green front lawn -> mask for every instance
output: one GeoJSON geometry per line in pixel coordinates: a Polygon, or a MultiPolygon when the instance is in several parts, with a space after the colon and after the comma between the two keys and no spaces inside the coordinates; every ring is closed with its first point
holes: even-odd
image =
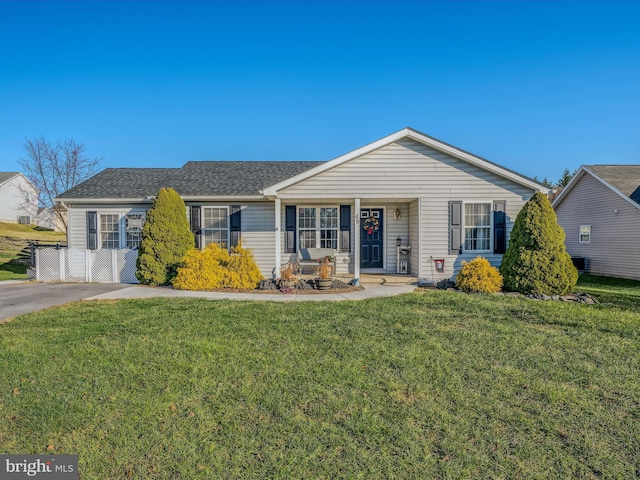
{"type": "Polygon", "coordinates": [[[15,319],[0,326],[0,449],[4,453],[57,453],[79,454],[81,478],[567,478],[633,478],[640,474],[640,312],[635,308],[610,306],[616,295],[640,294],[637,282],[623,292],[594,280],[591,287],[610,291],[607,303],[591,306],[435,291],[358,302],[292,303],[209,301],[198,299],[160,299],[76,303],[15,319]]]}

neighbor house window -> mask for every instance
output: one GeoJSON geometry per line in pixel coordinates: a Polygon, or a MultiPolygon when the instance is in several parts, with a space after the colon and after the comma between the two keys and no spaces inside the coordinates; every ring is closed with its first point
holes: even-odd
{"type": "Polygon", "coordinates": [[[229,244],[228,240],[229,236],[228,207],[203,207],[203,217],[202,226],[203,246],[205,247],[211,243],[217,243],[226,249],[229,244]]]}
{"type": "Polygon", "coordinates": [[[468,203],[464,205],[465,211],[464,227],[465,231],[464,251],[490,251],[491,247],[491,231],[492,209],[491,203],[468,203]]]}
{"type": "Polygon", "coordinates": [[[140,247],[141,237],[141,233],[145,218],[145,214],[139,214],[127,214],[125,218],[126,247],[132,249],[137,249],[140,247]]]}
{"type": "Polygon", "coordinates": [[[120,247],[119,222],[119,214],[100,214],[100,230],[101,248],[106,249],[117,249],[120,247]]]}
{"type": "Polygon", "coordinates": [[[338,234],[339,228],[338,207],[298,207],[299,248],[330,248],[338,250],[338,234]]]}
{"type": "Polygon", "coordinates": [[[591,226],[589,225],[580,225],[579,228],[579,242],[582,243],[590,243],[590,234],[591,226]]]}

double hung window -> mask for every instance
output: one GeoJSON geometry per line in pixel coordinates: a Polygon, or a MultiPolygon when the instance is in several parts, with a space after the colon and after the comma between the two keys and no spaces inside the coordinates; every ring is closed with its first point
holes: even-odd
{"type": "Polygon", "coordinates": [[[203,220],[202,224],[203,246],[205,247],[211,243],[217,243],[223,247],[228,249],[229,243],[229,224],[228,220],[229,216],[227,207],[203,207],[203,220]]]}
{"type": "Polygon", "coordinates": [[[99,214],[99,248],[106,249],[116,249],[125,248],[136,249],[140,247],[142,229],[145,219],[145,213],[131,213],[125,214],[115,213],[99,214]]]}
{"type": "Polygon", "coordinates": [[[338,249],[338,234],[339,228],[338,207],[298,207],[298,214],[299,248],[327,248],[338,249]]]}
{"type": "Polygon", "coordinates": [[[116,249],[120,248],[120,229],[119,214],[100,214],[100,248],[105,249],[116,249]]]}
{"type": "Polygon", "coordinates": [[[579,243],[590,243],[590,235],[591,225],[580,225],[579,228],[579,243]]]}
{"type": "Polygon", "coordinates": [[[464,250],[468,251],[487,252],[491,250],[491,234],[492,212],[492,203],[465,203],[464,208],[465,213],[464,220],[464,250]]]}

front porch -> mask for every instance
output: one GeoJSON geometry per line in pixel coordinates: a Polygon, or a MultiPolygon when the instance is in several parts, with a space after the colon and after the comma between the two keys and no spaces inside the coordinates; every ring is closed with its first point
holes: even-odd
{"type": "MultiPolygon", "coordinates": [[[[299,249],[332,248],[335,252],[335,278],[350,280],[358,277],[361,283],[377,284],[390,283],[410,284],[419,281],[419,210],[418,199],[410,198],[377,199],[343,198],[329,200],[323,199],[285,199],[275,198],[276,224],[276,264],[280,266],[296,262],[299,249]],[[404,247],[402,255],[398,254],[397,245],[404,247]]],[[[280,273],[278,268],[274,273],[277,279],[280,273]]]]}

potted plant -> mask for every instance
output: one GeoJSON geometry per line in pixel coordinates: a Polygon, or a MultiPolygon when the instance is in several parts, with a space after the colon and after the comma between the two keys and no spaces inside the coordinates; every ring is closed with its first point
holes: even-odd
{"type": "Polygon", "coordinates": [[[327,290],[331,288],[333,282],[332,277],[332,267],[333,257],[329,256],[326,256],[318,259],[318,265],[314,268],[317,275],[316,283],[319,290],[327,290]]]}
{"type": "Polygon", "coordinates": [[[296,266],[292,263],[288,263],[283,265],[280,272],[279,284],[279,288],[289,288],[294,287],[297,282],[297,279],[295,275],[296,266]]]}

